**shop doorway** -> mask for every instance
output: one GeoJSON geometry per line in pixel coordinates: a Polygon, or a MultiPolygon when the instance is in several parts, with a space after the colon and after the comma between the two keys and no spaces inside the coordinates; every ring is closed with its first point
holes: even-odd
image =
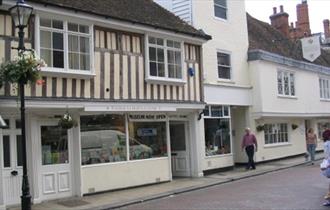
{"type": "Polygon", "coordinates": [[[190,159],[189,144],[187,136],[187,123],[185,122],[170,122],[170,132],[171,152],[172,177],[186,177],[191,176],[190,171],[190,159]]]}
{"type": "MultiPolygon", "coordinates": [[[[2,139],[0,144],[2,159],[3,160],[2,167],[3,186],[4,198],[4,203],[7,205],[12,205],[20,203],[21,190],[22,176],[23,172],[22,165],[23,161],[22,150],[22,145],[20,125],[20,121],[13,119],[9,119],[5,121],[8,126],[2,130],[2,139]]],[[[1,133],[0,138],[1,140],[1,133]]]]}
{"type": "Polygon", "coordinates": [[[42,123],[39,128],[40,130],[40,140],[39,144],[41,147],[41,160],[40,162],[41,166],[40,170],[41,182],[40,188],[42,199],[45,200],[72,196],[72,174],[71,170],[72,162],[72,154],[71,150],[72,146],[72,138],[67,129],[63,129],[56,124],[52,123],[42,123]]]}

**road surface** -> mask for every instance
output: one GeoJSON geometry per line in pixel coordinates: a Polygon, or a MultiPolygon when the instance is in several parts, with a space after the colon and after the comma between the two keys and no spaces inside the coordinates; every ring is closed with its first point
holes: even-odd
{"type": "Polygon", "coordinates": [[[320,175],[319,164],[314,165],[305,165],[254,177],[237,181],[200,190],[190,192],[152,201],[120,208],[122,210],[212,210],[237,210],[241,209],[248,210],[314,210],[330,209],[330,207],[323,207],[322,204],[324,201],[323,197],[326,193],[330,181],[320,175]]]}

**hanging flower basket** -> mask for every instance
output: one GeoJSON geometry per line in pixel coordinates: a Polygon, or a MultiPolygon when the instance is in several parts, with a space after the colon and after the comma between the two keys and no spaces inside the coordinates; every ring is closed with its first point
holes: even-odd
{"type": "Polygon", "coordinates": [[[65,113],[61,118],[58,123],[59,126],[64,129],[70,129],[77,126],[77,122],[75,121],[69,113],[65,113]]]}
{"type": "Polygon", "coordinates": [[[291,126],[292,130],[294,130],[298,128],[299,126],[295,124],[292,124],[291,126]]]}
{"type": "Polygon", "coordinates": [[[257,131],[259,132],[264,131],[265,127],[264,125],[258,125],[256,128],[257,131]]]}
{"type": "Polygon", "coordinates": [[[6,82],[11,83],[16,83],[23,82],[23,84],[27,84],[28,83],[33,84],[37,82],[41,78],[40,71],[42,67],[46,67],[46,66],[45,62],[36,55],[34,51],[26,51],[22,53],[21,53],[11,61],[5,62],[0,66],[0,89],[6,82]]]}

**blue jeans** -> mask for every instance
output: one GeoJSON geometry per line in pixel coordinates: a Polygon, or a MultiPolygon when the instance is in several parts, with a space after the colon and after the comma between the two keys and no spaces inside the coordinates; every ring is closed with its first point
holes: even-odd
{"type": "Polygon", "coordinates": [[[311,156],[311,161],[314,161],[315,159],[315,153],[316,145],[314,144],[307,144],[307,150],[309,154],[310,158],[311,156]]]}

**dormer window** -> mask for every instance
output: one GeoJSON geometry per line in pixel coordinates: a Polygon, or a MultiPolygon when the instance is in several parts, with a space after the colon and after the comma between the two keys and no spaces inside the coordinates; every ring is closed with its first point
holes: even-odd
{"type": "Polygon", "coordinates": [[[40,44],[39,46],[41,59],[44,59],[48,67],[43,70],[47,71],[53,71],[71,73],[91,73],[92,69],[92,32],[91,26],[67,21],[44,18],[40,18],[39,25],[39,30],[40,44]]]}

